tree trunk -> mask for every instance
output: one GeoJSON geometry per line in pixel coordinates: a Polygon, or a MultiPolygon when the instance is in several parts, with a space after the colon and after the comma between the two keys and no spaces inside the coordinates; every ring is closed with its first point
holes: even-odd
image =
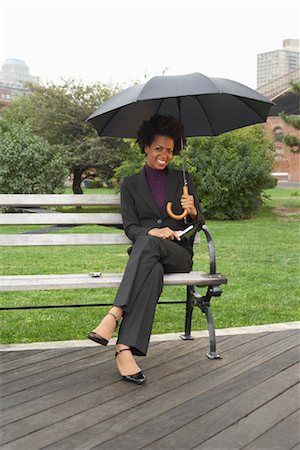
{"type": "Polygon", "coordinates": [[[75,194],[83,194],[83,192],[81,186],[81,175],[83,170],[79,167],[75,167],[73,171],[73,183],[72,187],[74,195],[75,194]]]}

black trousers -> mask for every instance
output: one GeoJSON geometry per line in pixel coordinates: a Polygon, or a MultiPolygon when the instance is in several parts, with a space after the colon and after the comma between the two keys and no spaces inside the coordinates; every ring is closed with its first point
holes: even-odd
{"type": "Polygon", "coordinates": [[[145,356],[148,348],[154,317],[156,305],[161,294],[163,286],[163,273],[190,272],[192,267],[192,257],[190,253],[178,243],[160,238],[146,235],[138,238],[134,244],[125,270],[124,275],[114,302],[114,306],[122,307],[123,311],[123,319],[119,329],[118,342],[130,346],[133,354],[141,356],[145,356]]]}

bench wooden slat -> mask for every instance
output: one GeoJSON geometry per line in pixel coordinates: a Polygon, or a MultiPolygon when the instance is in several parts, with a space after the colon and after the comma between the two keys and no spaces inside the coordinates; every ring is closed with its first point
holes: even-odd
{"type": "MultiPolygon", "coordinates": [[[[13,276],[8,276],[0,277],[0,291],[13,291],[46,290],[93,288],[118,288],[124,274],[120,273],[114,273],[110,274],[106,273],[97,278],[93,278],[86,274],[45,275],[13,276]]],[[[201,286],[227,284],[227,280],[225,276],[218,274],[211,275],[203,272],[191,272],[189,273],[168,274],[164,275],[164,285],[168,286],[191,285],[201,286]]]]}
{"type": "Polygon", "coordinates": [[[115,214],[109,213],[105,214],[97,213],[48,213],[43,214],[29,213],[20,214],[15,213],[0,214],[0,225],[57,225],[61,224],[68,225],[83,225],[88,224],[109,225],[114,224],[118,225],[122,224],[122,218],[121,214],[115,214]]]}
{"type": "Polygon", "coordinates": [[[15,207],[19,207],[24,206],[28,207],[33,206],[79,206],[112,205],[120,205],[120,195],[110,194],[0,194],[0,206],[15,207]]]}
{"type": "MultiPolygon", "coordinates": [[[[0,246],[47,246],[90,245],[118,245],[125,244],[130,245],[132,242],[127,238],[125,234],[116,234],[97,233],[93,234],[0,234],[0,246]]],[[[200,238],[198,233],[195,238],[195,243],[200,243],[200,238]]]]}
{"type": "Polygon", "coordinates": [[[16,235],[12,234],[0,234],[0,246],[57,246],[64,245],[62,246],[73,245],[77,246],[80,245],[96,245],[131,244],[131,241],[123,234],[116,234],[96,233],[94,234],[20,234],[16,235]]]}

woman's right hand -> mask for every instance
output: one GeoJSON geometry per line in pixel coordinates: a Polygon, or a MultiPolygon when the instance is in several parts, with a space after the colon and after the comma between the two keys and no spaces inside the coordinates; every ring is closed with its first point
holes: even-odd
{"type": "Polygon", "coordinates": [[[165,228],[155,228],[151,229],[148,231],[148,235],[162,238],[163,239],[173,240],[175,239],[179,241],[181,240],[179,235],[178,232],[173,230],[168,227],[163,227],[165,228]]]}

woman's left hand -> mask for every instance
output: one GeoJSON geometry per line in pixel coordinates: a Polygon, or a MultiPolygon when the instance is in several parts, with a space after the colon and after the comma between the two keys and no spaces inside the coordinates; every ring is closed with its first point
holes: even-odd
{"type": "Polygon", "coordinates": [[[188,210],[188,214],[193,217],[196,217],[197,215],[197,211],[195,207],[193,195],[187,195],[183,194],[181,198],[181,204],[182,208],[188,210]]]}

